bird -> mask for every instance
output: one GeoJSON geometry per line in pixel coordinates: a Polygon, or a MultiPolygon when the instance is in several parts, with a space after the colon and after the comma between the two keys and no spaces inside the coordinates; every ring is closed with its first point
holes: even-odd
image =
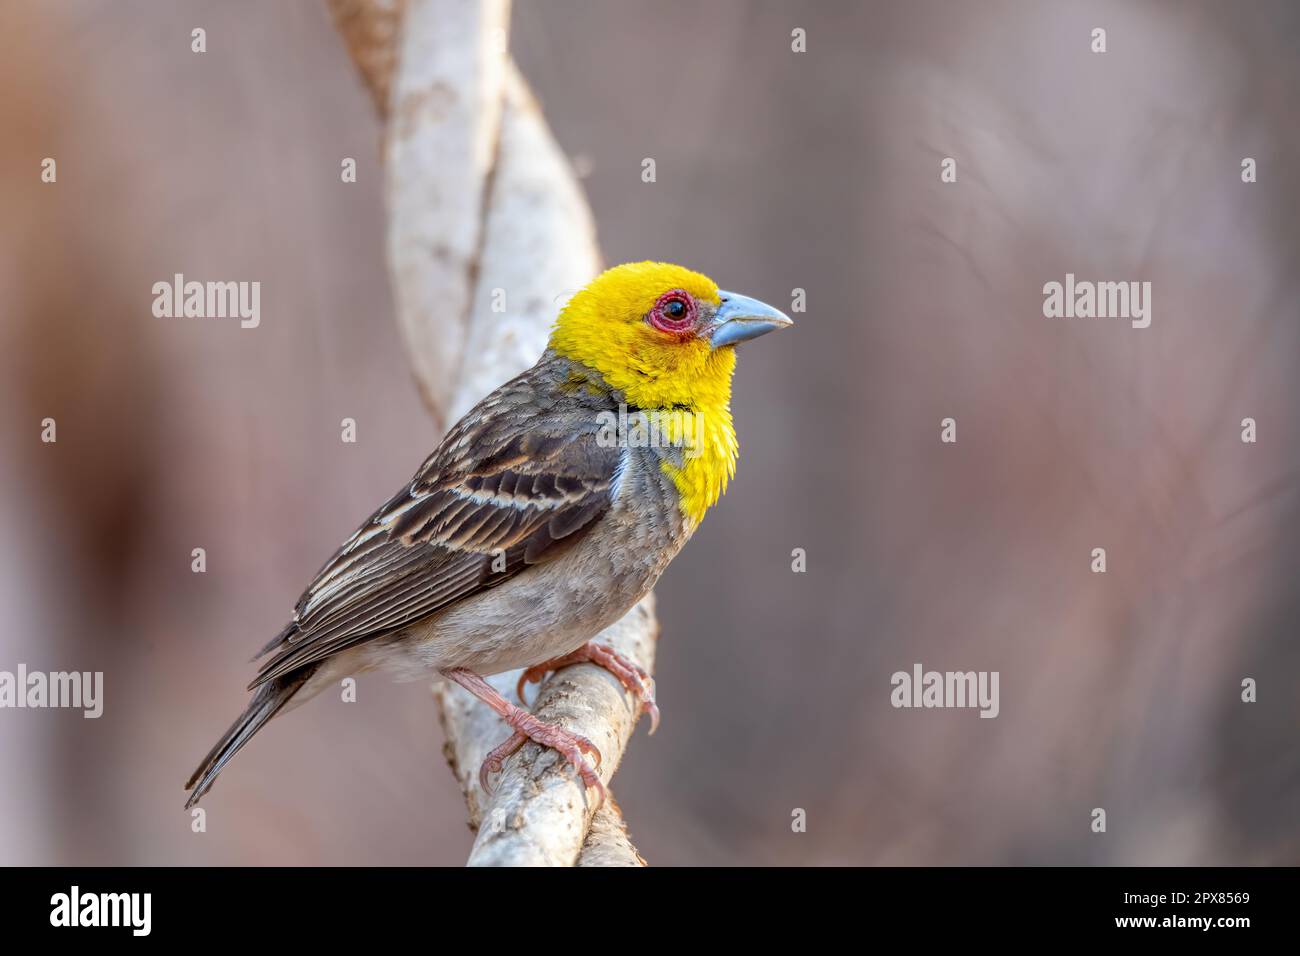
{"type": "Polygon", "coordinates": [[[595,277],[560,309],[538,363],[488,394],[456,423],[410,479],[341,545],[298,599],[291,620],[253,659],[261,661],[247,706],[188,779],[186,810],[197,804],[229,762],[268,721],[349,675],[380,668],[400,678],[431,676],[461,685],[505,720],[512,735],[485,758],[479,774],[485,790],[508,756],[529,740],[558,751],[585,785],[604,799],[599,751],[588,739],[536,717],[498,692],[483,678],[523,667],[518,696],[527,682],[580,660],[604,666],[633,696],[654,731],[659,719],[652,681],[643,668],[593,639],[644,597],[722,495],[735,472],[739,450],[730,407],[737,345],[793,324],[785,313],[752,297],[720,290],[712,278],[678,265],[647,261],[616,265],[595,277]]]}

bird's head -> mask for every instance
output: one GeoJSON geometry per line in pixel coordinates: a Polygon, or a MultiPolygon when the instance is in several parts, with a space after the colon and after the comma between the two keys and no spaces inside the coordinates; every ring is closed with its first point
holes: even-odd
{"type": "Polygon", "coordinates": [[[640,261],[609,268],[573,297],[559,315],[549,343],[556,352],[598,371],[607,384],[622,392],[630,404],[643,408],[675,406],[700,407],[728,401],[735,360],[735,345],[793,323],[777,309],[749,297],[719,290],[716,284],[706,276],[673,264],[640,261]]]}

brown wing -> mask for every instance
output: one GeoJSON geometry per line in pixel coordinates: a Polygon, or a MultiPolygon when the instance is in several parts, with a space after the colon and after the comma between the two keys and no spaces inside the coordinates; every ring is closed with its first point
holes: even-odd
{"type": "Polygon", "coordinates": [[[271,653],[250,689],[360,643],[402,628],[512,577],[577,540],[609,509],[622,450],[597,443],[595,415],[588,409],[555,402],[544,385],[526,373],[479,403],[446,437],[409,483],[363,524],[322,569],[297,604],[294,621],[262,653],[271,653]]]}

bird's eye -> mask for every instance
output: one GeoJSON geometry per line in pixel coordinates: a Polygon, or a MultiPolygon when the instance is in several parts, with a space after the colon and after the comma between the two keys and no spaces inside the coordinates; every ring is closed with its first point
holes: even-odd
{"type": "Polygon", "coordinates": [[[672,290],[661,296],[647,317],[651,325],[656,329],[679,336],[690,335],[697,315],[695,300],[687,293],[681,290],[672,290]]]}

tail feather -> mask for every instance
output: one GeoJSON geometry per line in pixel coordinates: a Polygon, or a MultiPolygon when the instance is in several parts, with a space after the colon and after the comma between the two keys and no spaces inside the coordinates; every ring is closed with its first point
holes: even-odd
{"type": "Polygon", "coordinates": [[[257,689],[245,710],[210,751],[186,783],[184,789],[191,790],[185,809],[191,809],[211,787],[222,769],[265,724],[281,710],[310,677],[317,667],[310,666],[263,685],[257,689]]]}

